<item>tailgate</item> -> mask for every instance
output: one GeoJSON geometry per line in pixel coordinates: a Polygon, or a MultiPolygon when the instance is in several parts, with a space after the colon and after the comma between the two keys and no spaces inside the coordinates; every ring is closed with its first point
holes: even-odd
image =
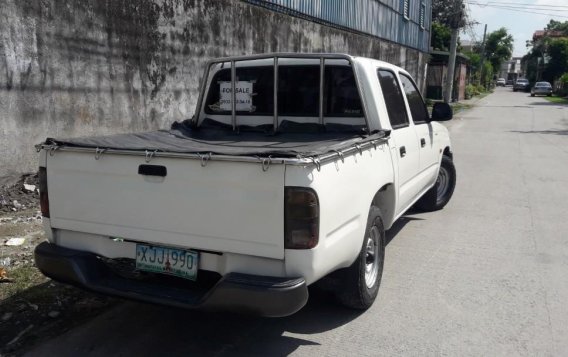
{"type": "Polygon", "coordinates": [[[222,252],[229,252],[280,259],[284,258],[284,203],[284,165],[272,165],[267,172],[262,172],[260,164],[236,162],[212,161],[202,168],[200,160],[177,158],[155,158],[148,164],[166,166],[167,177],[146,176],[138,174],[139,165],[146,164],[143,157],[122,155],[105,154],[97,161],[93,154],[62,151],[52,156],[47,155],[47,172],[50,203],[51,225],[55,228],[105,235],[143,242],[222,252]]]}

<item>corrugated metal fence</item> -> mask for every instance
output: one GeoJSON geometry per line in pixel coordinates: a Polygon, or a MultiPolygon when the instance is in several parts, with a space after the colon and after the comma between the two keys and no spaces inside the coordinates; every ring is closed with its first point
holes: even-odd
{"type": "Polygon", "coordinates": [[[273,10],[345,30],[362,33],[391,41],[426,52],[429,50],[429,38],[431,15],[431,0],[243,0],[243,1],[268,8],[273,10]],[[407,6],[408,16],[404,16],[402,9],[407,6]]]}

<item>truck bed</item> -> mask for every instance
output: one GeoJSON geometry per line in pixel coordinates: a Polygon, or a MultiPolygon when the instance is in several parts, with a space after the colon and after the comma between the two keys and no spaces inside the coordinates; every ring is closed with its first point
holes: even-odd
{"type": "Polygon", "coordinates": [[[48,138],[44,144],[71,147],[165,152],[180,153],[195,153],[240,156],[273,156],[294,158],[299,157],[312,157],[344,149],[371,139],[375,140],[385,136],[385,132],[376,133],[370,136],[363,133],[361,129],[355,126],[337,125],[301,124],[283,121],[277,133],[271,133],[271,126],[247,127],[242,127],[237,131],[233,131],[226,125],[211,120],[198,128],[193,128],[185,123],[173,123],[171,130],[163,130],[141,133],[67,139],[60,139],[48,138]]]}
{"type": "Polygon", "coordinates": [[[51,213],[51,224],[53,228],[96,234],[152,244],[158,244],[220,252],[230,252],[279,259],[284,257],[283,234],[285,165],[276,165],[259,173],[258,161],[238,162],[238,156],[259,157],[309,158],[331,152],[354,148],[368,141],[375,142],[386,134],[364,135],[354,127],[341,126],[332,130],[316,124],[283,124],[280,132],[272,133],[264,127],[244,128],[237,132],[219,123],[210,123],[197,129],[176,122],[171,129],[144,133],[70,139],[49,139],[43,144],[69,148],[47,156],[47,171],[51,213]],[[141,156],[124,155],[112,150],[100,156],[72,148],[89,148],[153,152],[224,155],[236,158],[210,164],[182,157],[155,157],[150,160],[141,156]],[[152,166],[164,171],[163,177],[147,176],[139,170],[143,166],[152,166]]]}

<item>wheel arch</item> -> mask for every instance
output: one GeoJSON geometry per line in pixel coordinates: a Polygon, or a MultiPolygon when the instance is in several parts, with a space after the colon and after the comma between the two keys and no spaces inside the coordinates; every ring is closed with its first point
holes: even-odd
{"type": "Polygon", "coordinates": [[[448,145],[443,151],[443,156],[446,156],[453,160],[453,152],[452,152],[450,147],[448,145]]]}
{"type": "Polygon", "coordinates": [[[390,183],[384,185],[376,192],[374,196],[371,204],[377,207],[381,212],[383,220],[385,230],[387,230],[391,227],[394,222],[396,202],[396,194],[394,184],[390,183]]]}

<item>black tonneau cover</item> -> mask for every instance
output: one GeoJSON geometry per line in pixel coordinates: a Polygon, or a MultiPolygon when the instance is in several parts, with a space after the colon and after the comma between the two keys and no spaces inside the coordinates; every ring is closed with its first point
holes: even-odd
{"type": "Polygon", "coordinates": [[[389,133],[383,131],[368,135],[364,133],[362,129],[353,126],[337,125],[301,124],[289,122],[282,122],[277,133],[270,133],[271,126],[247,127],[240,127],[239,131],[232,131],[228,125],[212,121],[205,122],[198,128],[192,128],[187,121],[182,123],[174,123],[170,130],[161,130],[149,132],[93,137],[84,137],[68,139],[47,138],[44,144],[72,147],[125,150],[183,153],[246,156],[310,157],[317,156],[332,152],[339,151],[357,144],[386,137],[389,133]]]}

